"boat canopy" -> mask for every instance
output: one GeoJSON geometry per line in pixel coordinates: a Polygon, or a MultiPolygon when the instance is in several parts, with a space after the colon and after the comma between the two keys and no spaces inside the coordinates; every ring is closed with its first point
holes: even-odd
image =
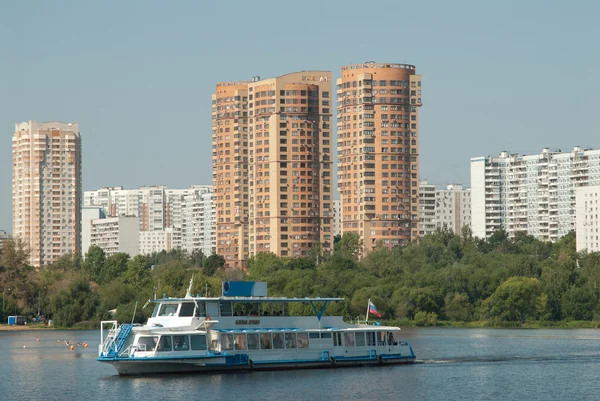
{"type": "Polygon", "coordinates": [[[274,302],[280,303],[303,302],[307,303],[314,302],[329,302],[344,301],[346,298],[323,298],[319,297],[315,298],[297,298],[275,297],[192,297],[188,298],[164,298],[151,300],[151,302],[158,303],[168,303],[177,304],[182,302],[199,301],[214,301],[247,302],[274,302]]]}

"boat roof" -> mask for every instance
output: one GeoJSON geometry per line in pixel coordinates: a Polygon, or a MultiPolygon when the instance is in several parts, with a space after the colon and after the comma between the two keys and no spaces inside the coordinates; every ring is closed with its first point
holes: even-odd
{"type": "Polygon", "coordinates": [[[248,302],[262,302],[283,303],[304,302],[327,302],[344,301],[346,298],[323,298],[319,297],[313,298],[305,297],[307,298],[297,298],[275,297],[187,297],[183,298],[164,298],[151,300],[151,302],[158,303],[177,303],[199,301],[225,301],[248,302]]]}

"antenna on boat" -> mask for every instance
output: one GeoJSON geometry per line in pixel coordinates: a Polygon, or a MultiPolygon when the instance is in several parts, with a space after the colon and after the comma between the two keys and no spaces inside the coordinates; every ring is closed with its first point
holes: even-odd
{"type": "Polygon", "coordinates": [[[133,314],[131,324],[135,323],[134,322],[135,315],[137,310],[138,301],[136,299],[136,301],[133,314]]]}
{"type": "Polygon", "coordinates": [[[192,277],[191,277],[189,286],[187,290],[185,298],[192,298],[191,293],[193,282],[194,275],[192,273],[192,277]]]}

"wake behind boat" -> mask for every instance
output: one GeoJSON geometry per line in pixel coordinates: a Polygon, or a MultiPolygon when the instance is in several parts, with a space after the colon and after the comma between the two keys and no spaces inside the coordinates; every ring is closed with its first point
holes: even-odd
{"type": "MultiPolygon", "coordinates": [[[[343,301],[343,298],[289,298],[267,297],[266,282],[224,282],[222,297],[194,297],[190,295],[191,286],[184,298],[168,298],[154,300],[155,306],[152,316],[145,325],[121,324],[116,321],[101,321],[101,339],[98,361],[112,364],[120,375],[180,372],[200,372],[341,367],[414,363],[415,355],[409,343],[397,340],[401,328],[376,325],[346,323],[341,316],[323,316],[329,302],[343,301]],[[299,310],[298,304],[309,304],[314,313],[310,316],[290,316],[290,309],[299,310]]],[[[369,301],[368,312],[378,314],[374,305],[369,301]]]]}

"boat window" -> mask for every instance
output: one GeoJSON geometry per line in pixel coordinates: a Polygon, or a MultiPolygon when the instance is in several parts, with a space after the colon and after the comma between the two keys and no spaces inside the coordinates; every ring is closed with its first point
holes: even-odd
{"type": "Polygon", "coordinates": [[[156,304],[154,307],[153,314],[152,312],[152,317],[156,317],[158,315],[158,311],[159,311],[161,305],[160,304],[156,304]]]}
{"type": "Polygon", "coordinates": [[[161,307],[160,311],[158,316],[175,316],[177,311],[178,305],[176,304],[162,304],[161,307]]]}
{"type": "Polygon", "coordinates": [[[261,333],[260,336],[260,341],[261,349],[270,349],[272,348],[271,335],[270,333],[261,333]]]}
{"type": "Polygon", "coordinates": [[[161,352],[170,351],[171,351],[171,337],[169,336],[162,336],[157,347],[157,351],[161,352]]]}
{"type": "Polygon", "coordinates": [[[355,345],[358,346],[365,346],[365,333],[363,332],[356,332],[355,335],[355,345]]]}
{"type": "Polygon", "coordinates": [[[378,341],[378,345],[381,346],[385,346],[386,344],[386,333],[382,331],[381,332],[377,332],[378,341]]]}
{"type": "Polygon", "coordinates": [[[366,333],[367,341],[367,345],[370,346],[374,346],[376,345],[375,338],[375,333],[373,332],[368,332],[366,333]]]}
{"type": "Polygon", "coordinates": [[[354,346],[354,333],[352,332],[344,332],[344,343],[346,347],[350,347],[354,346]]]}
{"type": "Polygon", "coordinates": [[[273,333],[273,348],[276,349],[283,349],[284,347],[284,333],[273,333]]]}
{"type": "Polygon", "coordinates": [[[246,350],[247,346],[246,345],[246,335],[243,333],[239,334],[235,334],[234,336],[235,340],[235,349],[238,350],[246,350]]]}
{"type": "Polygon", "coordinates": [[[342,346],[342,333],[340,332],[334,332],[333,335],[334,342],[334,346],[342,346]]]}
{"type": "Polygon", "coordinates": [[[233,302],[233,316],[259,316],[260,304],[256,302],[233,302]]]}
{"type": "Polygon", "coordinates": [[[259,335],[256,333],[248,333],[247,336],[247,342],[248,350],[255,350],[259,349],[259,335]]]}
{"type": "Polygon", "coordinates": [[[298,348],[308,348],[309,346],[309,337],[307,333],[298,333],[297,336],[298,348]]]}
{"type": "Polygon", "coordinates": [[[220,302],[220,316],[232,316],[232,303],[230,302],[220,302]]]}
{"type": "Polygon", "coordinates": [[[140,337],[138,340],[138,345],[145,345],[146,352],[147,351],[154,351],[155,348],[158,341],[158,336],[153,336],[151,337],[140,337]]]}
{"type": "Polygon", "coordinates": [[[330,332],[322,332],[321,334],[321,338],[332,338],[332,333],[330,332]]]}
{"type": "MultiPolygon", "coordinates": [[[[313,339],[317,339],[321,337],[320,336],[318,332],[310,332],[309,334],[309,338],[313,339]]],[[[324,334],[323,332],[322,334],[324,334]]]]}
{"type": "Polygon", "coordinates": [[[206,312],[206,303],[204,302],[196,302],[197,307],[195,311],[195,315],[193,316],[200,317],[204,317],[207,315],[206,312]]]}
{"type": "Polygon", "coordinates": [[[191,335],[190,337],[190,341],[191,349],[194,350],[205,350],[207,349],[206,336],[204,335],[191,335]]]}
{"type": "Polygon", "coordinates": [[[297,348],[296,339],[296,333],[285,333],[285,338],[286,348],[297,348]]]}
{"type": "Polygon", "coordinates": [[[188,336],[184,336],[180,335],[181,336],[173,336],[173,350],[176,351],[185,351],[189,350],[189,345],[188,336]]]}
{"type": "Polygon", "coordinates": [[[181,307],[179,312],[179,316],[182,317],[192,317],[194,313],[194,310],[195,306],[193,302],[185,302],[181,304],[181,307]]]}
{"type": "Polygon", "coordinates": [[[231,334],[221,334],[220,339],[221,337],[221,349],[224,350],[233,350],[233,335],[231,334]]]}

